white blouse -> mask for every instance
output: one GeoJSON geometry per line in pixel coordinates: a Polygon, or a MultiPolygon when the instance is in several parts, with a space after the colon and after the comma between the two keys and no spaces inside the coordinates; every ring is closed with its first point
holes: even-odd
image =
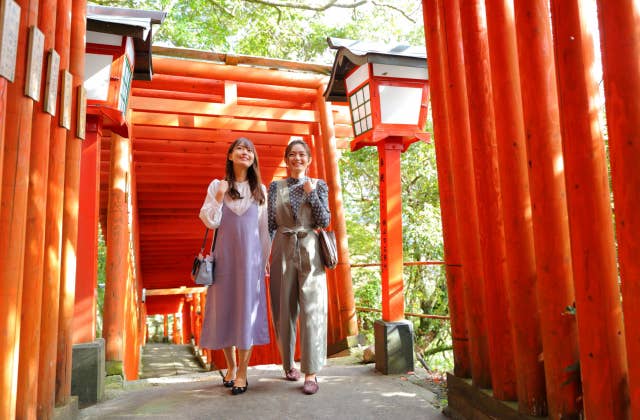
{"type": "MultiPolygon", "coordinates": [[[[206,198],[200,210],[199,217],[208,228],[215,229],[220,225],[222,214],[222,207],[223,203],[218,202],[215,197],[217,192],[220,181],[215,178],[208,186],[206,198]]],[[[243,198],[235,200],[232,199],[225,194],[223,201],[225,206],[238,215],[242,215],[254,202],[248,181],[242,182],[235,182],[236,188],[243,198]]],[[[271,245],[271,241],[268,229],[267,204],[267,192],[265,186],[261,185],[265,198],[264,204],[258,206],[258,226],[263,255],[265,264],[268,260],[271,245]]]]}

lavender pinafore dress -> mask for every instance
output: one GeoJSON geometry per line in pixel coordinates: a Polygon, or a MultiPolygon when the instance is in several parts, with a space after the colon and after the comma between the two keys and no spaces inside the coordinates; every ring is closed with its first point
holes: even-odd
{"type": "Polygon", "coordinates": [[[238,215],[224,205],[214,254],[216,262],[214,284],[208,288],[201,337],[201,347],[211,349],[218,349],[234,346],[240,349],[248,349],[255,345],[265,344],[270,342],[268,327],[266,304],[266,289],[264,277],[265,260],[263,261],[258,225],[258,205],[254,202],[242,215],[238,215]]]}

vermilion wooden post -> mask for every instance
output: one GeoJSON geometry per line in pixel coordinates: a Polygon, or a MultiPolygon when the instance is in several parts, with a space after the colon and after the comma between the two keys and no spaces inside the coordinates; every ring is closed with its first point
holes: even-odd
{"type": "MultiPolygon", "coordinates": [[[[144,345],[144,334],[146,322],[146,308],[142,302],[143,284],[140,263],[140,242],[139,215],[137,197],[138,197],[137,184],[138,186],[136,169],[133,163],[133,156],[131,155],[132,178],[131,187],[132,235],[133,246],[132,247],[133,257],[130,263],[133,277],[134,277],[134,284],[132,288],[132,297],[134,305],[136,321],[134,325],[135,331],[135,338],[133,351],[135,355],[134,364],[134,376],[131,378],[139,379],[142,346],[144,345]]],[[[129,110],[128,120],[131,121],[131,113],[129,110]]]]}
{"type": "Polygon", "coordinates": [[[72,352],[72,324],[74,304],[77,251],[79,184],[81,149],[81,141],[77,136],[78,88],[83,85],[85,56],[86,14],[86,1],[79,0],[72,2],[72,20],[70,44],[70,70],[74,77],[72,87],[71,127],[68,133],[65,166],[64,198],[62,240],[62,256],[58,340],[56,374],[56,406],[68,405],[71,394],[72,352]]]}
{"type": "Polygon", "coordinates": [[[2,185],[0,209],[0,287],[0,350],[2,365],[0,378],[0,418],[13,419],[16,413],[16,395],[18,379],[18,370],[22,293],[25,234],[31,139],[33,100],[24,94],[26,74],[28,27],[37,23],[37,3],[23,0],[17,2],[21,8],[14,82],[9,84],[7,92],[6,124],[2,173],[2,185]]]}
{"type": "Polygon", "coordinates": [[[143,332],[141,339],[141,346],[145,346],[147,343],[149,337],[149,333],[147,321],[147,309],[146,304],[141,302],[140,304],[141,316],[140,323],[141,327],[141,331],[143,332]]]}
{"type": "MultiPolygon", "coordinates": [[[[313,136],[305,141],[311,145],[313,158],[310,176],[320,178],[324,180],[329,184],[327,177],[326,164],[324,157],[324,146],[323,141],[319,133],[320,128],[316,124],[313,130],[313,136]]],[[[327,332],[328,346],[332,347],[337,342],[341,336],[341,325],[339,315],[339,298],[330,299],[330,297],[327,301],[327,332]]],[[[326,275],[327,295],[337,297],[337,278],[335,270],[326,270],[326,275]]],[[[333,193],[329,187],[329,197],[333,193]]],[[[332,217],[334,208],[330,205],[330,210],[332,210],[332,217]]]]}
{"type": "Polygon", "coordinates": [[[190,303],[189,307],[190,311],[190,326],[189,328],[191,332],[189,339],[193,338],[195,344],[197,345],[197,315],[196,311],[197,305],[197,294],[193,294],[190,303]]]}
{"type": "MultiPolygon", "coordinates": [[[[131,264],[132,258],[130,251],[127,258],[128,264],[128,278],[125,292],[126,296],[124,319],[125,323],[123,353],[124,351],[123,370],[125,380],[134,380],[138,378],[139,349],[138,344],[138,315],[139,317],[137,294],[137,289],[134,285],[135,281],[133,274],[133,268],[131,264]]],[[[177,324],[174,317],[174,325],[177,324]]],[[[179,342],[173,341],[177,344],[179,342]]]]}
{"type": "Polygon", "coordinates": [[[183,299],[182,322],[182,332],[183,330],[182,339],[182,344],[188,344],[192,335],[191,322],[191,302],[183,299]]]}
{"type": "MultiPolygon", "coordinates": [[[[48,169],[51,115],[45,111],[44,106],[46,92],[48,53],[55,45],[55,21],[50,15],[39,13],[39,27],[44,36],[44,52],[41,65],[43,71],[41,75],[40,100],[34,104],[34,110],[32,124],[31,149],[27,209],[27,219],[25,243],[25,258],[22,303],[22,319],[20,337],[20,348],[29,350],[22,351],[19,360],[19,367],[16,414],[17,418],[36,418],[37,406],[37,393],[32,391],[37,388],[40,340],[44,254],[44,244],[46,213],[46,193],[48,169]]],[[[55,13],[57,3],[53,0],[40,0],[39,10],[46,10],[55,13]]],[[[57,78],[58,73],[51,76],[57,78]]]]}
{"type": "Polygon", "coordinates": [[[178,326],[178,320],[177,313],[174,313],[172,319],[173,317],[172,322],[173,336],[172,340],[174,344],[179,344],[180,340],[180,332],[178,326]]]}
{"type": "Polygon", "coordinates": [[[78,225],[78,255],[74,310],[73,325],[73,343],[84,343],[93,341],[96,337],[96,299],[98,248],[98,231],[100,176],[100,155],[102,131],[102,119],[95,115],[87,115],[86,130],[86,137],[82,144],[82,155],[80,169],[80,181],[78,225]]]}
{"type": "Polygon", "coordinates": [[[489,338],[488,342],[493,395],[499,400],[516,400],[516,385],[511,327],[506,290],[506,257],[504,227],[496,147],[495,121],[490,73],[486,20],[483,0],[468,0],[461,2],[461,17],[470,122],[470,129],[478,208],[479,230],[485,279],[484,286],[485,307],[489,338]]]}
{"type": "Polygon", "coordinates": [[[423,0],[423,11],[429,73],[434,132],[434,141],[436,156],[443,236],[450,324],[452,336],[454,363],[454,375],[465,378],[471,376],[468,339],[464,309],[463,280],[462,264],[460,257],[460,245],[457,239],[458,235],[455,204],[453,194],[453,184],[450,151],[451,139],[448,123],[447,103],[448,99],[445,94],[445,90],[447,74],[442,44],[443,29],[438,14],[437,0],[423,0]]]}
{"type": "MultiPolygon", "coordinates": [[[[127,295],[128,261],[128,251],[129,235],[127,211],[127,179],[130,149],[130,140],[111,132],[111,153],[107,234],[106,277],[103,322],[103,336],[105,340],[105,353],[108,371],[112,368],[114,372],[121,371],[124,360],[124,351],[125,311],[127,295]]],[[[166,314],[165,316],[165,336],[167,329],[166,314]]]]}
{"type": "Polygon", "coordinates": [[[537,287],[538,309],[540,313],[549,415],[553,419],[577,416],[580,379],[575,369],[578,359],[575,318],[563,313],[574,301],[568,219],[561,143],[553,52],[550,29],[549,11],[546,3],[535,0],[516,0],[514,4],[518,52],[532,204],[532,216],[538,280],[537,287]]]}
{"type": "Polygon", "coordinates": [[[640,320],[640,243],[637,236],[640,231],[640,172],[638,168],[640,156],[640,64],[637,59],[640,55],[640,34],[637,29],[640,24],[640,17],[637,2],[630,0],[611,2],[598,0],[598,6],[607,120],[613,189],[615,204],[615,218],[623,305],[631,407],[630,411],[636,415],[640,412],[640,320]]]}
{"type": "MultiPolygon", "coordinates": [[[[38,398],[37,418],[46,418],[53,410],[55,397],[56,363],[58,332],[60,277],[61,267],[61,245],[65,162],[67,129],[60,125],[61,79],[58,85],[58,100],[56,116],[52,121],[49,157],[46,216],[42,312],[37,394],[38,398]]],[[[56,14],[56,50],[60,55],[60,75],[69,68],[69,57],[71,22],[71,0],[58,0],[56,14]]]]}
{"type": "Polygon", "coordinates": [[[594,34],[588,25],[589,2],[582,0],[552,0],[551,5],[552,19],[563,24],[553,26],[560,102],[560,111],[566,174],[573,269],[576,300],[578,336],[584,412],[586,419],[618,419],[629,418],[626,353],[624,340],[622,315],[617,271],[607,166],[603,139],[598,120],[598,80],[594,79],[594,34]]]}
{"type": "MultiPolygon", "coordinates": [[[[167,314],[163,314],[163,319],[164,337],[168,338],[169,334],[168,323],[168,316],[167,314]]],[[[204,314],[204,308],[203,306],[203,310],[202,314],[204,314]]],[[[207,300],[205,299],[203,299],[203,302],[207,300]]]]}
{"type": "Polygon", "coordinates": [[[494,107],[496,118],[496,135],[503,209],[506,247],[507,271],[506,291],[509,297],[509,310],[511,318],[519,412],[535,416],[547,415],[546,390],[543,363],[539,356],[542,352],[542,345],[536,295],[536,272],[533,233],[525,141],[513,10],[510,0],[486,0],[486,7],[494,107]]]}
{"type": "Polygon", "coordinates": [[[330,104],[325,101],[322,90],[318,88],[318,95],[317,99],[325,165],[327,181],[330,193],[329,200],[332,211],[332,224],[338,246],[338,264],[335,270],[337,281],[339,312],[339,316],[343,337],[353,336],[357,334],[357,320],[351,274],[350,261],[347,238],[346,223],[343,211],[343,206],[340,176],[338,168],[338,158],[336,154],[336,143],[333,117],[330,104]]]}
{"type": "Polygon", "coordinates": [[[441,19],[444,23],[447,54],[447,66],[449,70],[448,96],[450,100],[448,114],[450,118],[451,152],[451,162],[453,170],[453,188],[458,224],[458,241],[461,245],[462,268],[464,279],[464,291],[466,318],[468,331],[472,381],[474,385],[483,388],[491,388],[491,379],[484,297],[484,278],[479,238],[479,226],[474,178],[466,88],[460,24],[459,4],[457,0],[440,2],[441,19]]]}
{"type": "Polygon", "coordinates": [[[402,272],[403,268],[402,225],[401,188],[401,155],[403,147],[402,138],[394,137],[388,137],[378,143],[379,169],[381,258],[382,304],[382,321],[392,322],[404,319],[404,300],[402,272]]]}
{"type": "Polygon", "coordinates": [[[196,338],[196,343],[200,348],[200,339],[201,335],[202,321],[205,311],[206,293],[199,293],[194,296],[197,297],[196,312],[196,320],[194,334],[196,338]]]}

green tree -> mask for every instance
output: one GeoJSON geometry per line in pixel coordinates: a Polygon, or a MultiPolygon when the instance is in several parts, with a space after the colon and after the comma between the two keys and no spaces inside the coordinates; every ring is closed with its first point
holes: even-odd
{"type": "Polygon", "coordinates": [[[421,3],[410,0],[397,0],[386,2],[365,0],[355,1],[318,0],[314,1],[301,0],[278,1],[243,0],[96,0],[91,3],[103,5],[161,11],[168,13],[164,23],[155,29],[154,43],[180,47],[309,62],[331,63],[334,55],[327,52],[326,37],[336,37],[388,43],[402,43],[412,45],[424,45],[421,3]]]}

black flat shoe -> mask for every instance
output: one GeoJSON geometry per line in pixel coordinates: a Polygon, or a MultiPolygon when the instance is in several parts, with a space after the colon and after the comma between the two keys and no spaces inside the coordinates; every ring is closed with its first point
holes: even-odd
{"type": "Polygon", "coordinates": [[[225,381],[223,378],[223,383],[224,387],[231,388],[233,387],[235,382],[234,381],[233,379],[228,381],[225,381]]]}
{"type": "Polygon", "coordinates": [[[246,392],[248,387],[248,380],[245,385],[246,386],[241,387],[237,386],[233,386],[231,391],[232,395],[237,395],[242,394],[246,392]]]}

